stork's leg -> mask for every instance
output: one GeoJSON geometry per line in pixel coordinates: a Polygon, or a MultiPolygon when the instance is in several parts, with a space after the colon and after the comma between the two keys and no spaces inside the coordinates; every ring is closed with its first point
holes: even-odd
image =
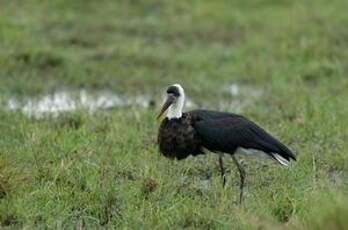
{"type": "Polygon", "coordinates": [[[219,159],[220,173],[222,181],[223,188],[224,187],[225,187],[226,180],[225,175],[225,170],[223,164],[223,155],[221,152],[219,155],[219,159]]]}
{"type": "Polygon", "coordinates": [[[243,191],[245,180],[246,173],[243,167],[238,161],[234,155],[231,155],[232,158],[235,164],[237,165],[240,177],[240,197],[239,201],[240,205],[242,203],[243,195],[243,191]]]}

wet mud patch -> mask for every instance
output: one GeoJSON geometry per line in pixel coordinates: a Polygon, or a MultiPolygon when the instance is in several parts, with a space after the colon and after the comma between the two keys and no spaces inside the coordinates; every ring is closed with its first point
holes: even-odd
{"type": "MultiPolygon", "coordinates": [[[[81,110],[86,110],[93,113],[99,110],[104,110],[128,107],[149,108],[154,108],[159,106],[163,102],[152,94],[148,94],[128,95],[122,94],[109,90],[90,90],[83,89],[79,90],[59,90],[52,93],[35,96],[14,97],[3,98],[2,105],[8,110],[17,112],[21,112],[30,118],[40,119],[48,115],[53,117],[57,117],[63,113],[81,110]]],[[[218,98],[213,98],[219,102],[207,100],[197,103],[200,99],[186,97],[185,106],[185,111],[198,108],[215,109],[223,111],[230,110],[236,113],[242,112],[247,106],[251,106],[263,96],[263,90],[249,86],[234,83],[224,88],[222,95],[218,98]]],[[[66,117],[65,121],[62,120],[62,126],[66,125],[72,127],[78,128],[82,123],[77,119],[66,117]]]]}
{"type": "MultiPolygon", "coordinates": [[[[50,115],[57,118],[61,113],[79,110],[87,110],[92,113],[102,109],[110,109],[130,106],[134,106],[146,108],[152,106],[153,102],[148,95],[140,95],[133,97],[128,97],[114,93],[110,91],[106,91],[90,92],[86,90],[74,91],[62,91],[58,91],[51,94],[42,95],[37,97],[25,97],[21,99],[17,99],[16,97],[9,98],[6,102],[6,108],[12,111],[19,111],[31,118],[42,118],[46,115],[50,115]]],[[[71,121],[65,121],[73,126],[78,126],[79,121],[71,121]]]]}
{"type": "Polygon", "coordinates": [[[235,83],[232,83],[227,86],[223,87],[223,100],[219,100],[218,107],[218,109],[223,111],[227,109],[232,109],[234,113],[240,113],[244,111],[246,107],[251,106],[253,106],[264,94],[264,90],[260,88],[258,88],[254,86],[235,83]]]}

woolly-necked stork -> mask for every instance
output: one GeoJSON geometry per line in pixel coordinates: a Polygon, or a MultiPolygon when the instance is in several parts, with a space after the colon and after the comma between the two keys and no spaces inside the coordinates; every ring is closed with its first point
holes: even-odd
{"type": "Polygon", "coordinates": [[[191,155],[195,156],[200,154],[204,154],[204,148],[212,152],[218,153],[220,170],[223,186],[225,185],[225,172],[223,164],[223,153],[230,154],[239,171],[240,179],[240,193],[239,202],[242,202],[245,177],[245,171],[234,155],[238,149],[257,150],[263,152],[282,165],[288,165],[291,159],[296,160],[295,155],[287,147],[256,124],[248,119],[240,115],[230,113],[204,110],[195,110],[183,113],[185,98],[184,90],[179,84],[175,84],[167,88],[166,93],[166,100],[160,112],[157,117],[158,119],[167,111],[166,117],[162,122],[159,128],[158,137],[159,151],[166,157],[181,160],[191,155]]]}

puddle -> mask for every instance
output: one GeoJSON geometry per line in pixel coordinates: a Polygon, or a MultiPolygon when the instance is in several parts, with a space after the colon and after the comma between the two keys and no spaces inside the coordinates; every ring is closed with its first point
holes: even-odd
{"type": "Polygon", "coordinates": [[[219,108],[220,110],[231,109],[236,113],[241,113],[245,107],[250,106],[252,106],[255,102],[259,98],[263,95],[263,90],[253,87],[249,85],[242,85],[235,83],[233,83],[226,87],[225,86],[225,91],[230,97],[230,99],[221,101],[219,103],[219,108]]]}
{"type": "Polygon", "coordinates": [[[190,98],[186,98],[185,104],[185,108],[189,109],[196,108],[198,107],[196,103],[192,100],[190,98]]]}
{"type": "Polygon", "coordinates": [[[236,97],[253,98],[257,98],[263,95],[263,90],[254,87],[249,85],[242,85],[235,83],[231,83],[226,89],[226,90],[231,96],[236,97]]]}
{"type": "Polygon", "coordinates": [[[7,100],[7,108],[10,110],[20,111],[29,117],[40,118],[47,114],[49,114],[55,117],[61,113],[81,109],[86,109],[91,112],[101,109],[109,109],[128,106],[137,106],[146,108],[151,106],[155,103],[148,95],[139,95],[131,98],[119,95],[108,91],[94,92],[89,92],[85,90],[81,90],[76,92],[58,91],[52,94],[49,94],[37,97],[28,97],[21,100],[16,98],[11,98],[7,100]]]}
{"type": "Polygon", "coordinates": [[[238,96],[240,93],[240,87],[239,85],[234,83],[235,84],[231,84],[229,87],[229,91],[232,96],[238,96]]]}
{"type": "MultiPolygon", "coordinates": [[[[86,109],[90,112],[94,112],[101,109],[110,109],[131,106],[135,106],[143,108],[152,107],[158,107],[161,102],[155,101],[151,95],[140,95],[129,97],[130,96],[121,95],[111,91],[88,91],[84,89],[77,91],[70,91],[64,90],[53,92],[55,93],[32,97],[18,98],[14,97],[10,98],[5,101],[6,108],[13,111],[20,111],[29,117],[37,118],[41,118],[46,115],[50,115],[56,118],[61,113],[82,109],[86,109]]],[[[250,86],[241,85],[233,83],[225,88],[225,92],[230,96],[219,101],[218,109],[222,111],[227,109],[231,109],[236,113],[242,112],[245,107],[251,105],[263,94],[262,90],[254,88],[250,86]]],[[[187,111],[200,107],[190,98],[186,98],[185,109],[187,111]]]]}
{"type": "MultiPolygon", "coordinates": [[[[59,116],[60,113],[65,112],[73,111],[81,109],[86,109],[92,113],[98,110],[104,109],[109,109],[132,106],[142,107],[140,108],[156,107],[157,105],[150,95],[139,95],[131,97],[114,93],[115,92],[108,91],[90,92],[84,89],[79,91],[58,91],[53,93],[35,97],[27,97],[20,99],[13,97],[7,100],[5,103],[6,108],[13,111],[20,111],[29,117],[38,119],[48,115],[55,117],[59,116]]],[[[192,99],[187,98],[186,103],[186,108],[191,109],[197,107],[196,103],[191,100],[192,99]]]]}

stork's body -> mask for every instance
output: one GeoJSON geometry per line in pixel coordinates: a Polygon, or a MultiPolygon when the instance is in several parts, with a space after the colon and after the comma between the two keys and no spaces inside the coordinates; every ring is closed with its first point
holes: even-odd
{"type": "Polygon", "coordinates": [[[249,119],[239,115],[222,112],[203,110],[196,110],[184,113],[182,111],[184,105],[185,95],[182,87],[176,84],[167,88],[167,99],[159,116],[168,109],[167,116],[162,122],[159,129],[158,138],[158,142],[160,151],[164,156],[181,160],[191,155],[195,156],[204,153],[203,149],[207,149],[213,152],[219,153],[219,160],[222,179],[225,185],[224,169],[221,153],[226,153],[231,155],[239,170],[241,178],[241,189],[240,200],[241,202],[245,175],[244,169],[238,162],[234,155],[238,148],[250,149],[261,151],[283,165],[287,165],[291,159],[295,160],[295,155],[283,144],[249,119]]]}
{"type": "Polygon", "coordinates": [[[161,124],[158,135],[158,142],[160,151],[164,156],[181,160],[191,155],[195,156],[200,154],[204,154],[203,148],[207,149],[213,152],[218,152],[234,154],[238,148],[262,151],[282,164],[287,165],[290,160],[295,158],[293,154],[288,148],[273,137],[260,127],[253,122],[242,116],[234,114],[228,113],[204,110],[195,110],[182,114],[181,118],[164,119],[161,124]]]}

